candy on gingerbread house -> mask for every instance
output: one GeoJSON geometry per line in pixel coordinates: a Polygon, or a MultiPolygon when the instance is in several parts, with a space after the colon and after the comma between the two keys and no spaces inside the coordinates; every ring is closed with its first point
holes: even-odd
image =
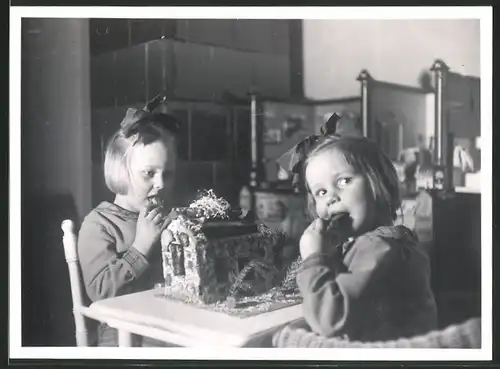
{"type": "Polygon", "coordinates": [[[165,294],[197,303],[208,304],[225,300],[235,289],[235,282],[253,293],[262,293],[272,288],[275,276],[272,272],[274,260],[273,248],[279,236],[270,232],[254,223],[243,222],[236,217],[232,217],[229,204],[226,200],[216,197],[213,191],[208,191],[188,207],[175,209],[178,215],[170,224],[162,236],[162,253],[165,284],[165,294]],[[244,273],[244,281],[238,281],[241,277],[244,273]]]}

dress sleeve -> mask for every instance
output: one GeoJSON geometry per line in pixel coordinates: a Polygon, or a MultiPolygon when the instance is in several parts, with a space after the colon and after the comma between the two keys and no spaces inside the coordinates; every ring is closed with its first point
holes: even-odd
{"type": "Polygon", "coordinates": [[[359,318],[363,312],[363,300],[374,288],[396,259],[397,251],[391,244],[382,238],[374,235],[366,235],[358,238],[352,248],[350,253],[349,260],[344,261],[347,267],[340,263],[336,266],[332,265],[331,260],[326,255],[317,253],[311,256],[305,260],[297,274],[297,283],[303,298],[304,317],[313,331],[323,336],[329,337],[334,336],[341,336],[355,329],[355,325],[362,319],[359,318]],[[341,266],[345,270],[340,270],[341,266]]]}
{"type": "Polygon", "coordinates": [[[136,279],[148,268],[149,264],[145,256],[131,246],[125,253],[119,255],[116,251],[116,239],[106,230],[105,226],[98,221],[86,218],[82,224],[78,238],[78,251],[83,278],[88,296],[93,301],[99,300],[124,294],[131,293],[133,285],[136,279]]]}

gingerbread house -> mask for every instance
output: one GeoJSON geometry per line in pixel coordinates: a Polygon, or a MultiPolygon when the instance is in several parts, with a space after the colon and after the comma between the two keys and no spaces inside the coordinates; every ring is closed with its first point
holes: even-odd
{"type": "Polygon", "coordinates": [[[274,259],[274,248],[280,236],[269,231],[264,227],[260,227],[253,223],[246,223],[228,216],[229,205],[222,199],[217,199],[212,192],[202,200],[203,206],[198,203],[187,208],[176,209],[179,215],[169,226],[162,236],[162,248],[163,270],[165,282],[165,293],[189,301],[208,304],[224,300],[233,293],[235,283],[240,283],[245,293],[259,293],[272,289],[276,275],[273,271],[274,259]]]}

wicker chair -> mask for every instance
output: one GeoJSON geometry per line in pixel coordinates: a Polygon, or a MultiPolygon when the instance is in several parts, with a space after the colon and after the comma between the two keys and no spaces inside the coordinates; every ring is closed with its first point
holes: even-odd
{"type": "Polygon", "coordinates": [[[273,337],[273,345],[276,347],[290,347],[329,348],[481,348],[481,318],[472,318],[460,324],[451,325],[443,330],[432,331],[424,335],[391,341],[379,342],[361,342],[349,341],[339,338],[325,338],[307,330],[303,325],[299,326],[291,324],[278,331],[273,337]]]}

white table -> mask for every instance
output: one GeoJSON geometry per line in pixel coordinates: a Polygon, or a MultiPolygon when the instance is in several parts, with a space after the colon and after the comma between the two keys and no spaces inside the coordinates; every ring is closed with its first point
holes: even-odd
{"type": "Polygon", "coordinates": [[[159,291],[151,290],[103,300],[93,303],[89,308],[89,312],[99,316],[101,321],[118,330],[119,336],[119,346],[131,346],[131,333],[186,347],[255,347],[278,328],[285,324],[302,319],[302,308],[300,304],[245,318],[236,317],[187,304],[177,301],[160,298],[154,295],[159,291]]]}

